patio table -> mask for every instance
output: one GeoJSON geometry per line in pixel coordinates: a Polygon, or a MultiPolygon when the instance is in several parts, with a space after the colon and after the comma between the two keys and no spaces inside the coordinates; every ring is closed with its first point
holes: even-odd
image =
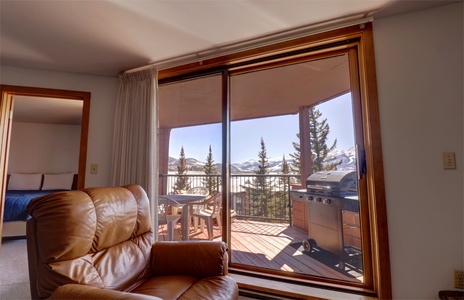
{"type": "Polygon", "coordinates": [[[184,208],[182,209],[181,218],[181,226],[182,240],[188,240],[189,238],[190,217],[193,210],[193,206],[195,203],[203,201],[207,196],[203,195],[193,194],[172,194],[170,195],[163,195],[159,196],[178,202],[180,204],[184,204],[184,208]]]}

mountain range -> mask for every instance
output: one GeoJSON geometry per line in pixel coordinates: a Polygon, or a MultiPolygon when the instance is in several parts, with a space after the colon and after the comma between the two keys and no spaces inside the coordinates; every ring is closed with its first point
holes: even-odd
{"type": "MultiPolygon", "coordinates": [[[[339,170],[346,170],[355,169],[355,146],[345,150],[336,150],[330,153],[328,157],[330,158],[334,157],[336,160],[340,160],[343,162],[336,168],[339,170]]],[[[232,163],[231,170],[232,173],[252,173],[258,169],[259,163],[257,159],[251,159],[246,161],[238,163],[232,163]]],[[[282,157],[276,157],[274,158],[268,158],[269,168],[269,174],[277,174],[281,173],[283,161],[282,157]]],[[[186,158],[186,163],[188,168],[188,172],[203,172],[203,168],[206,162],[202,162],[194,158],[186,158]]],[[[176,172],[180,160],[169,156],[168,167],[169,172],[176,172]]],[[[221,163],[215,163],[216,169],[220,172],[222,165],[221,163]]],[[[285,160],[290,166],[294,160],[290,158],[285,160]]]]}

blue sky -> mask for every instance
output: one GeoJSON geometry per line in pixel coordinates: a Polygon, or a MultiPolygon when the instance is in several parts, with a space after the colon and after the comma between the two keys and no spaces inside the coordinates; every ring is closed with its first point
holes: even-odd
{"type": "MultiPolygon", "coordinates": [[[[257,158],[261,147],[260,140],[263,136],[266,147],[268,157],[283,157],[290,158],[289,154],[294,152],[293,142],[298,142],[296,135],[299,131],[298,122],[298,114],[285,116],[233,122],[231,128],[231,157],[232,163],[245,161],[257,158]]],[[[178,158],[183,145],[186,157],[205,161],[209,150],[209,144],[212,148],[213,157],[216,162],[220,162],[222,157],[221,124],[214,124],[210,125],[196,126],[174,129],[172,130],[170,143],[169,156],[178,158]]],[[[317,107],[321,112],[323,118],[327,118],[330,126],[329,145],[337,138],[337,149],[342,150],[352,147],[354,144],[351,99],[351,94],[346,94],[322,104],[317,107]]]]}

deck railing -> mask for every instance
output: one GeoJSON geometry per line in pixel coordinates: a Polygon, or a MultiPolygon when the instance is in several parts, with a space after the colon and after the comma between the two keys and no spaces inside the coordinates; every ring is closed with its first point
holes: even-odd
{"type": "MultiPolygon", "coordinates": [[[[287,223],[292,224],[292,219],[290,195],[291,185],[295,184],[300,177],[299,175],[288,175],[278,174],[274,175],[244,174],[231,175],[230,192],[230,209],[234,211],[237,218],[261,221],[287,223]]],[[[221,183],[222,179],[221,175],[200,175],[190,174],[186,175],[168,174],[160,174],[160,194],[171,194],[181,192],[175,190],[176,182],[181,181],[185,182],[186,188],[201,186],[208,188],[212,194],[221,191],[221,183]]]]}

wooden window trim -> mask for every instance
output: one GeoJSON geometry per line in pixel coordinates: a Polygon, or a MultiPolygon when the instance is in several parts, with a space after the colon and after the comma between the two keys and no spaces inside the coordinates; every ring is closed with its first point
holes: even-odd
{"type": "Polygon", "coordinates": [[[80,142],[78,170],[77,188],[82,189],[85,185],[85,176],[89,125],[90,103],[91,93],[87,92],[53,89],[33,87],[6,85],[0,85],[0,92],[1,96],[0,101],[0,138],[1,147],[0,156],[0,194],[2,198],[0,200],[0,235],[3,229],[4,197],[6,190],[7,166],[12,120],[11,116],[14,104],[14,96],[27,96],[38,97],[59,98],[65,100],[83,100],[82,118],[80,142]]]}
{"type": "MultiPolygon", "coordinates": [[[[195,76],[196,73],[209,72],[220,69],[234,69],[239,70],[242,65],[252,62],[258,67],[262,61],[273,58],[277,64],[279,56],[303,50],[310,50],[313,55],[333,51],[334,47],[345,48],[356,43],[357,61],[350,60],[351,66],[357,68],[359,72],[359,95],[361,99],[363,125],[364,129],[363,136],[365,145],[366,177],[367,190],[369,202],[366,208],[370,215],[365,219],[370,223],[362,228],[370,235],[370,244],[366,244],[372,255],[370,263],[373,275],[366,274],[370,278],[364,284],[365,288],[358,288],[346,284],[347,291],[361,292],[382,299],[388,299],[392,298],[389,246],[388,241],[388,233],[382,151],[380,132],[380,124],[373,40],[372,23],[367,23],[305,37],[226,55],[170,68],[159,71],[159,80],[164,81],[170,81],[182,76],[195,76]]],[[[337,287],[329,282],[325,285],[332,288],[337,287]]]]}

